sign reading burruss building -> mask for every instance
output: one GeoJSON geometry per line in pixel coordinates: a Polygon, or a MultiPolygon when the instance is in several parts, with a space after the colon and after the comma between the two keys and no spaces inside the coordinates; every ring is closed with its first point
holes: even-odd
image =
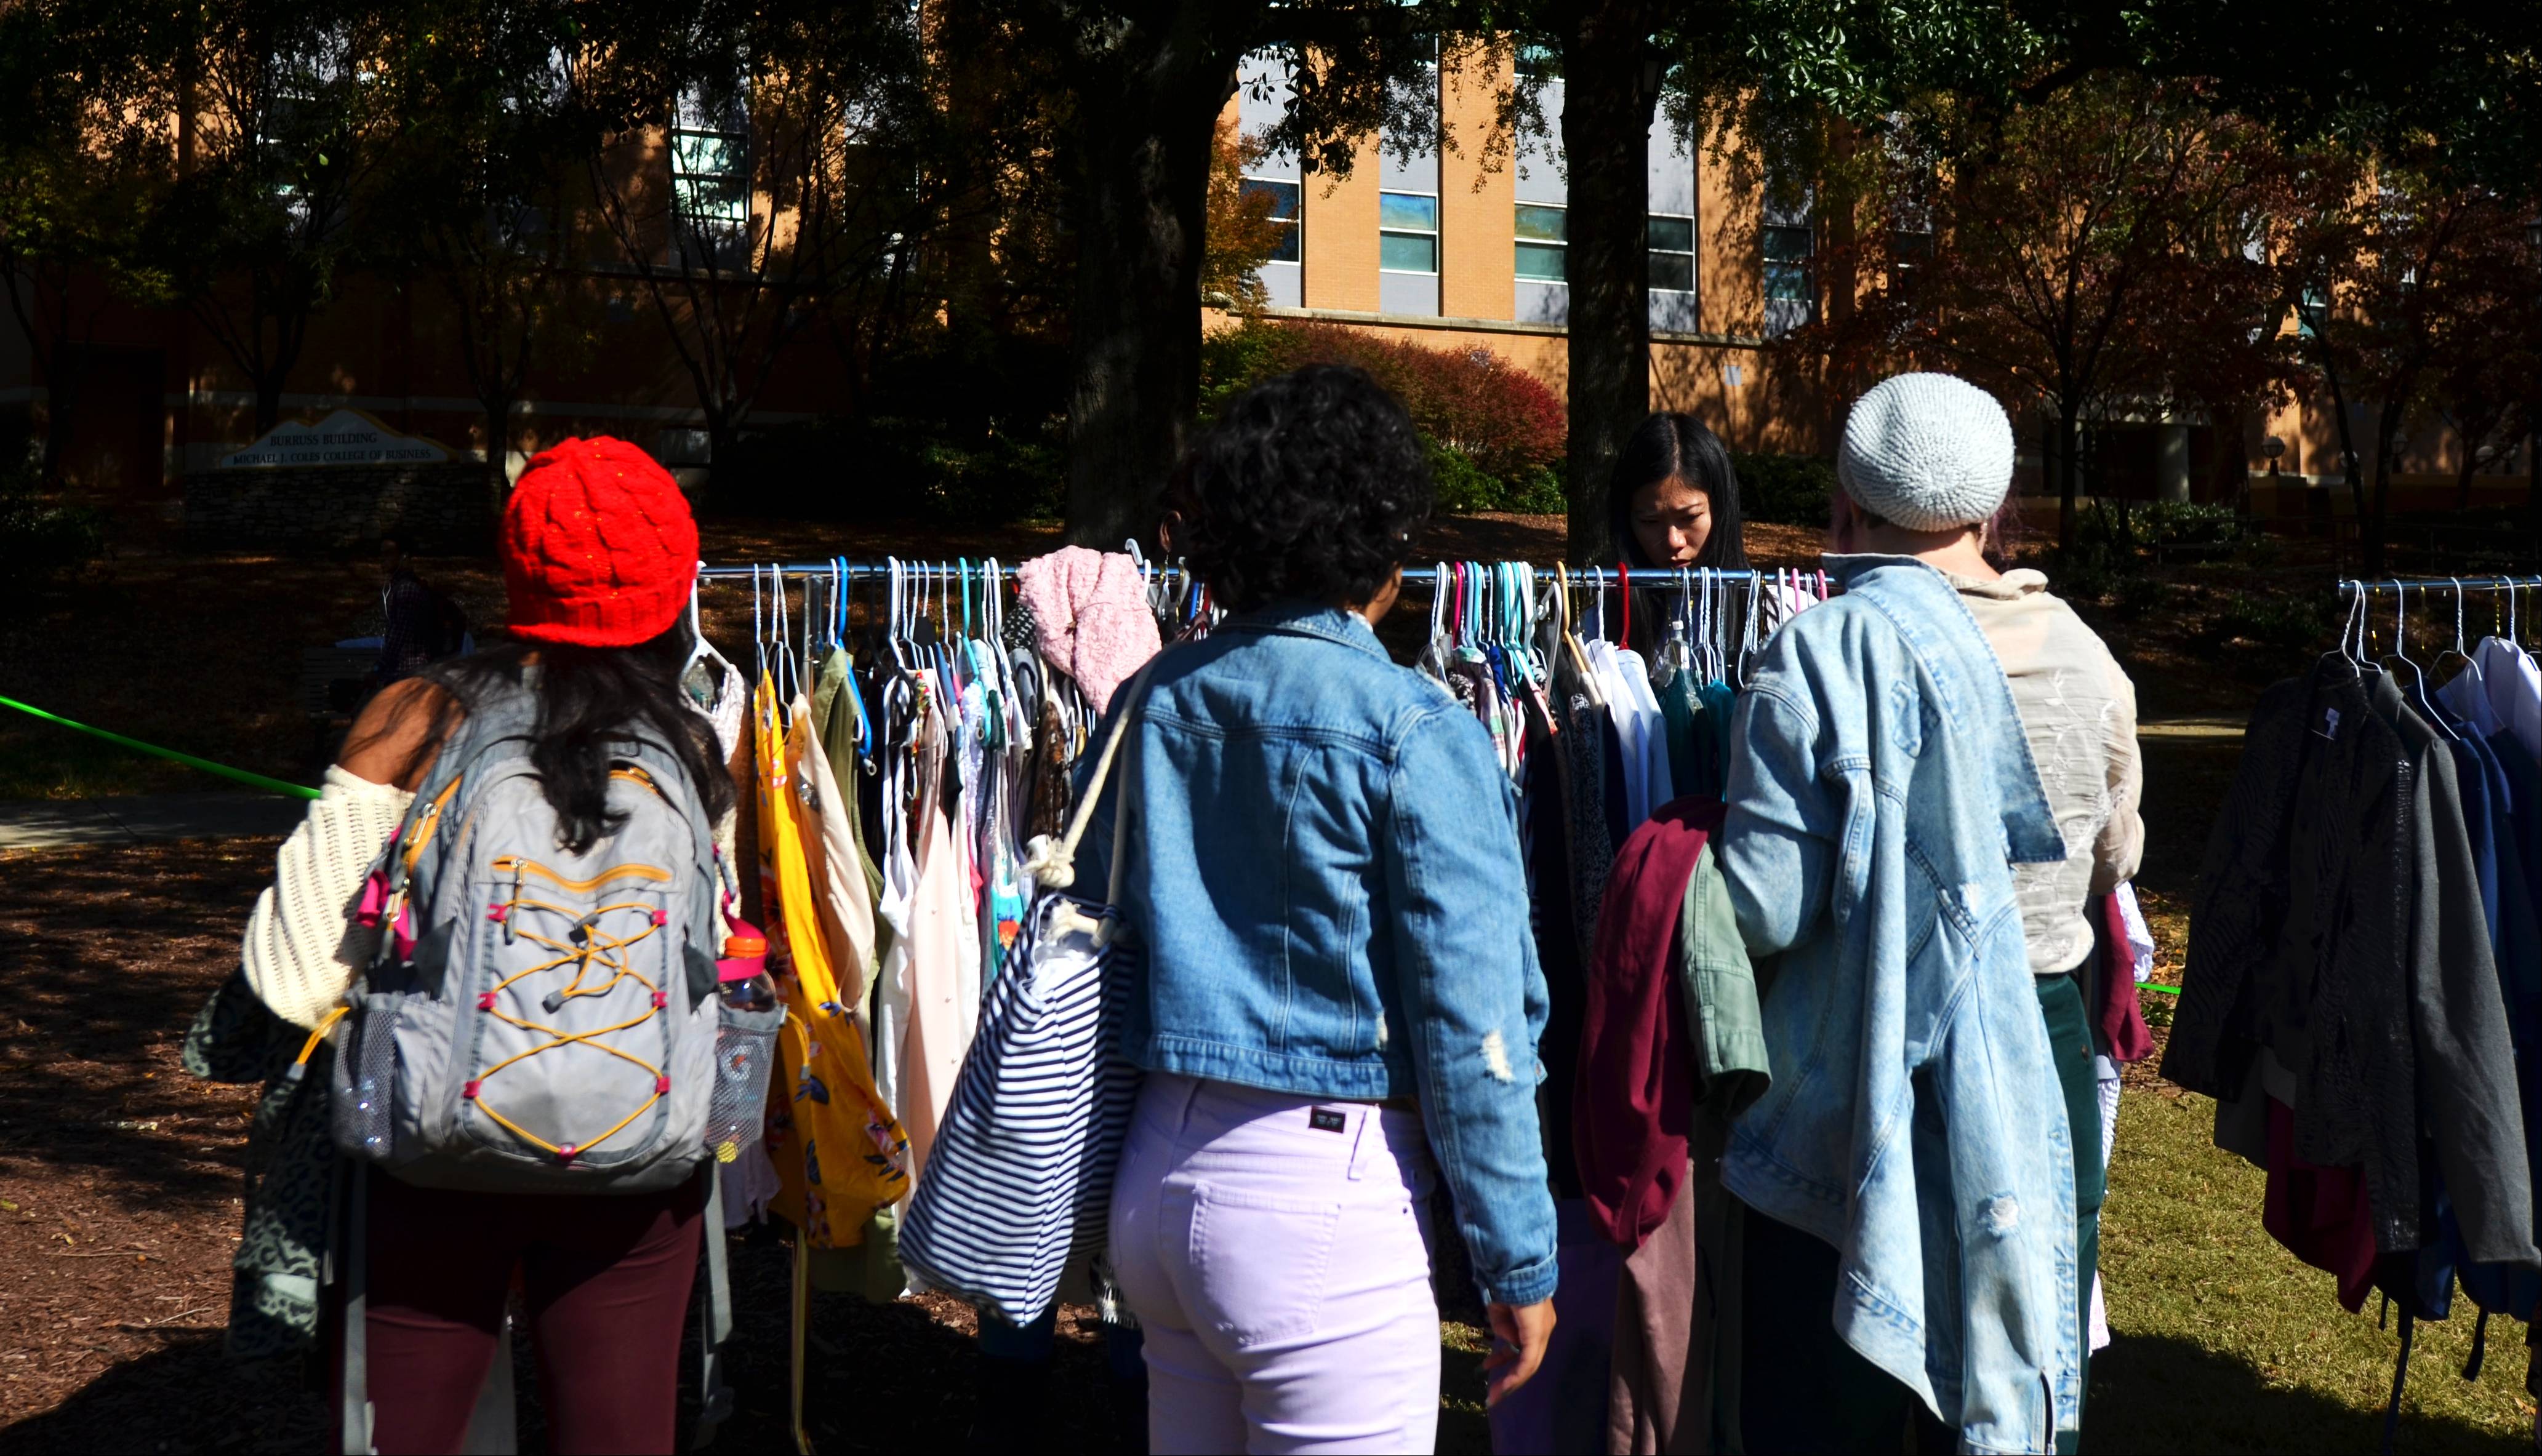
{"type": "Polygon", "coordinates": [[[220,460],[218,469],[293,468],[362,466],[411,466],[448,463],[449,450],[430,440],[399,433],[363,411],[346,408],[336,410],[313,424],[283,422],[254,443],[220,460]]]}

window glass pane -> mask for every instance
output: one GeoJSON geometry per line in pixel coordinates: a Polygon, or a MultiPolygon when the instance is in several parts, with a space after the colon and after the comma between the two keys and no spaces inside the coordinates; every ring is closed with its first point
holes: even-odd
{"type": "Polygon", "coordinates": [[[1244,179],[1241,184],[1244,193],[1248,198],[1257,194],[1267,195],[1271,199],[1269,215],[1272,219],[1283,221],[1295,221],[1299,215],[1300,183],[1293,182],[1256,179],[1244,179]]]}
{"type": "Polygon", "coordinates": [[[1281,240],[1267,260],[1294,263],[1301,261],[1301,236],[1299,227],[1294,222],[1283,230],[1281,240]]]}
{"type": "Polygon", "coordinates": [[[1813,253],[1811,231],[1808,227],[1770,226],[1762,229],[1763,255],[1767,259],[1790,260],[1805,259],[1813,253]]]}
{"type": "Polygon", "coordinates": [[[1690,254],[1652,252],[1648,254],[1649,278],[1648,286],[1655,289],[1689,291],[1693,288],[1693,259],[1690,254]]]}
{"type": "Polygon", "coordinates": [[[1516,207],[1516,234],[1519,239],[1548,243],[1563,243],[1566,238],[1567,210],[1563,207],[1523,204],[1516,207]]]}
{"type": "Polygon", "coordinates": [[[1652,216],[1648,220],[1647,247],[1656,252],[1663,251],[1684,253],[1692,253],[1692,219],[1680,217],[1652,216]]]}
{"type": "Polygon", "coordinates": [[[1558,282],[1566,281],[1566,249],[1562,246],[1537,243],[1521,242],[1516,245],[1516,276],[1522,279],[1558,282]]]}
{"type": "Polygon", "coordinates": [[[1419,234],[1383,233],[1381,237],[1381,269],[1416,272],[1437,272],[1438,241],[1435,235],[1419,234]]]}
{"type": "Polygon", "coordinates": [[[1768,262],[1763,269],[1764,296],[1769,300],[1808,301],[1813,298],[1808,269],[1805,265],[1783,262],[1768,262]]]}
{"type": "Polygon", "coordinates": [[[1380,228],[1436,232],[1438,224],[1438,203],[1436,197],[1401,193],[1381,193],[1380,228]]]}

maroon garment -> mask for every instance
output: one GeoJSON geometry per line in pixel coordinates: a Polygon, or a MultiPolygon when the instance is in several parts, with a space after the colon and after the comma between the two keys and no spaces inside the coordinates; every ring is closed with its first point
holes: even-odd
{"type": "Polygon", "coordinates": [[[516,1267],[521,1271],[552,1450],[561,1456],[590,1452],[671,1452],[677,1449],[678,1356],[701,1242],[704,1182],[642,1195],[498,1195],[419,1188],[374,1172],[368,1194],[368,1387],[375,1414],[374,1444],[384,1456],[459,1450],[490,1366],[516,1267]]]}
{"type": "Polygon", "coordinates": [[[2264,1200],[2264,1228],[2300,1261],[2335,1274],[2339,1302],[2352,1313],[2359,1311],[2371,1286],[2376,1255],[2364,1180],[2359,1167],[2324,1167],[2303,1161],[2293,1153],[2292,1114],[2284,1104],[2271,1097],[2268,1106],[2268,1170],[2264,1200]]]}
{"type": "Polygon", "coordinates": [[[1573,1115],[1575,1151],[1592,1221],[1604,1238],[1631,1251],[1664,1222],[1687,1174],[1694,1061],[1676,977],[1678,924],[1689,880],[1709,838],[1719,832],[1726,809],[1718,800],[1686,797],[1663,806],[1617,850],[1602,907],[1587,981],[1581,1047],[1573,1115]]]}
{"type": "Polygon", "coordinates": [[[2091,988],[2096,1000],[2092,1010],[2099,1051],[2120,1064],[2130,1063],[2150,1057],[2155,1048],[2142,1015],[2124,916],[2116,895],[2095,896],[2089,906],[2098,949],[2099,983],[2091,988]]]}

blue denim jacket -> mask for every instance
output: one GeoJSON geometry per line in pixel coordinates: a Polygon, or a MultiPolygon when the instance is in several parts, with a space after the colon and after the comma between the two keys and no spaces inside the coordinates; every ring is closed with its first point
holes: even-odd
{"type": "Polygon", "coordinates": [[[2008,864],[2059,860],[2064,852],[1998,661],[1943,576],[1910,557],[1837,556],[1825,562],[1845,593],[1793,619],[1767,645],[1737,711],[1721,860],[1743,936],[1756,954],[1780,953],[1761,1003],[1774,1082],[1733,1128],[1723,1182],[1752,1207],[1829,1241],[1842,1259],[1834,1327],[1851,1347],[1921,1395],[1973,1451],[2044,1451],[2079,1421],[2076,1213],[2071,1143],[2025,946],[2008,864]]]}
{"type": "MultiPolygon", "coordinates": [[[[1533,950],[1514,790],[1480,723],[1423,678],[1392,663],[1363,619],[1325,607],[1291,603],[1227,620],[1209,637],[1159,657],[1115,779],[1135,754],[1136,804],[1120,910],[1144,949],[1147,983],[1127,1022],[1125,1054],[1143,1067],[1323,1098],[1417,1098],[1485,1297],[1520,1305],[1550,1296],[1555,1286],[1555,1220],[1536,1117],[1537,1042],[1547,1015],[1546,986],[1533,950]]],[[[1105,793],[1077,859],[1079,891],[1099,894],[1108,873],[1114,784],[1105,793]]]]}

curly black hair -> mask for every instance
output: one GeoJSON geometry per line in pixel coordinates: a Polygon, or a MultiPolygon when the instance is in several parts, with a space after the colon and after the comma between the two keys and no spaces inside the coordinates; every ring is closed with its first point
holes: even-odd
{"type": "Polygon", "coordinates": [[[1264,381],[1232,400],[1177,473],[1170,504],[1184,516],[1173,543],[1222,607],[1242,612],[1288,598],[1342,605],[1368,602],[1410,554],[1414,536],[1430,517],[1434,496],[1431,473],[1419,434],[1402,405],[1360,368],[1318,363],[1264,381]]]}

